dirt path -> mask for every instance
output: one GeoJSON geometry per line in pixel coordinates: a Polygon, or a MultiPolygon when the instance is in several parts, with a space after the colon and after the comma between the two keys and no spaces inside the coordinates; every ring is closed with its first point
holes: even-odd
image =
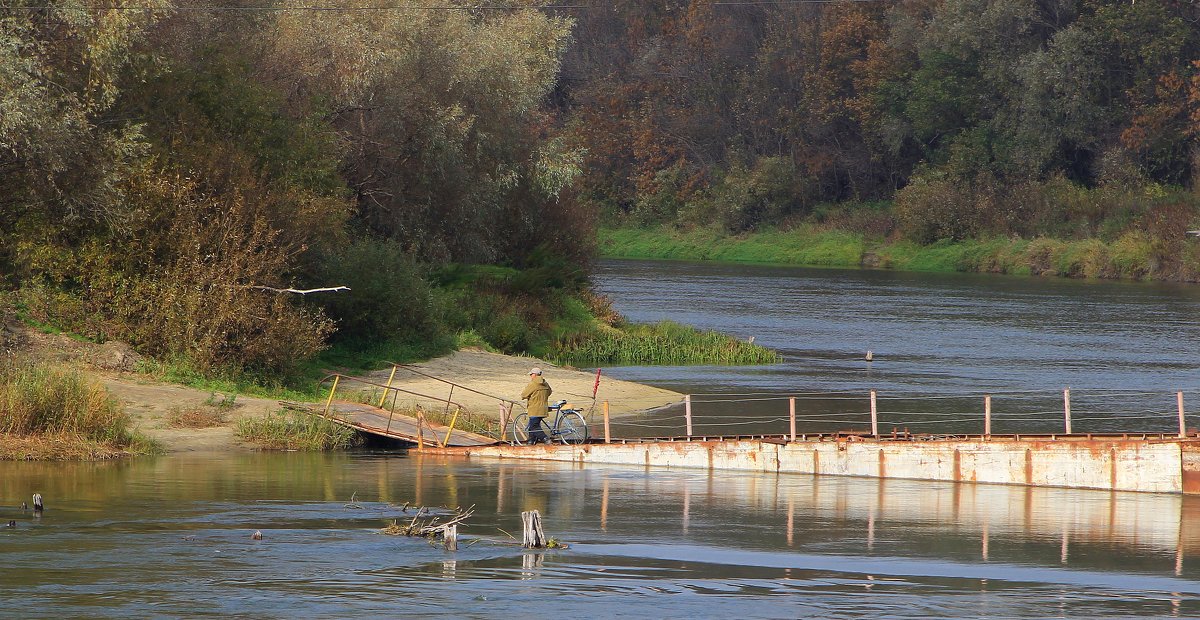
{"type": "Polygon", "coordinates": [[[133,377],[99,376],[100,380],[109,391],[123,403],[140,431],[163,445],[168,452],[178,452],[252,450],[253,446],[242,443],[235,437],[234,430],[238,420],[248,417],[260,417],[281,408],[278,400],[237,395],[229,406],[218,406],[211,403],[224,401],[228,396],[183,386],[149,382],[133,377]],[[184,411],[196,409],[219,412],[225,420],[222,424],[205,428],[175,428],[168,423],[172,410],[184,411]]]}

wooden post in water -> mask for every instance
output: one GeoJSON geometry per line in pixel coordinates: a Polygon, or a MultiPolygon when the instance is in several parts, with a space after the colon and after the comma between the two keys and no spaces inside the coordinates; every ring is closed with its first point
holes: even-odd
{"type": "Polygon", "coordinates": [[[693,434],[692,413],[691,395],[685,395],[685,412],[686,434],[689,438],[693,434]]]}
{"type": "Polygon", "coordinates": [[[450,525],[445,527],[444,532],[445,549],[448,551],[458,551],[457,534],[457,525],[450,525]]]}
{"type": "Polygon", "coordinates": [[[1067,435],[1072,434],[1070,399],[1070,387],[1065,388],[1063,393],[1064,397],[1065,432],[1067,435]]]}
{"type": "Polygon", "coordinates": [[[874,437],[878,437],[877,410],[877,394],[876,390],[870,390],[870,404],[871,426],[871,432],[874,437]]]}
{"type": "Polygon", "coordinates": [[[986,394],[984,399],[985,411],[985,421],[984,432],[985,438],[988,437],[992,434],[991,417],[992,410],[991,403],[991,394],[986,394]]]}
{"type": "Polygon", "coordinates": [[[418,405],[416,412],[417,420],[417,448],[418,452],[422,452],[424,447],[423,434],[423,413],[418,405]]]}
{"type": "Polygon", "coordinates": [[[605,443],[611,443],[610,424],[610,407],[608,401],[604,401],[603,404],[604,439],[605,443]]]}
{"type": "Polygon", "coordinates": [[[535,510],[530,511],[525,511],[521,513],[523,528],[523,539],[522,546],[525,548],[542,548],[546,546],[546,538],[542,528],[539,511],[535,510]]]}
{"type": "Polygon", "coordinates": [[[1185,416],[1184,397],[1183,391],[1178,391],[1176,394],[1178,416],[1179,431],[1178,438],[1186,438],[1185,416]]]}
{"type": "Polygon", "coordinates": [[[789,397],[789,411],[790,433],[790,442],[796,442],[796,401],[795,397],[789,397]]]}

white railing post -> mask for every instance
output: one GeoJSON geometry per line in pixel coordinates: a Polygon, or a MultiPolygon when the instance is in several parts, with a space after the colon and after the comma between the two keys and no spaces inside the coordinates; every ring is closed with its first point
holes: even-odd
{"type": "Polygon", "coordinates": [[[687,437],[691,437],[693,433],[692,414],[692,410],[691,395],[685,395],[685,410],[686,432],[687,437]]]}
{"type": "Polygon", "coordinates": [[[796,439],[796,401],[795,397],[789,397],[789,410],[790,432],[790,441],[795,443],[796,439]]]}
{"type": "Polygon", "coordinates": [[[1068,387],[1063,390],[1065,423],[1065,434],[1072,434],[1071,417],[1070,392],[1070,388],[1068,387]]]}
{"type": "Polygon", "coordinates": [[[879,437],[877,419],[877,395],[876,390],[871,390],[870,395],[871,434],[876,438],[879,437]]]}
{"type": "Polygon", "coordinates": [[[1178,437],[1181,438],[1186,438],[1185,416],[1184,397],[1183,391],[1178,391],[1176,394],[1178,417],[1179,432],[1178,437]]]}
{"type": "Polygon", "coordinates": [[[984,433],[985,437],[989,437],[992,433],[991,416],[992,412],[991,401],[991,395],[987,394],[984,399],[985,411],[985,420],[984,433]]]}

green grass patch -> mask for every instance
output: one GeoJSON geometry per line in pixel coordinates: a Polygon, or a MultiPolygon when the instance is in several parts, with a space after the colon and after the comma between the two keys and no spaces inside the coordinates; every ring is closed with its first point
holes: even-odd
{"type": "Polygon", "coordinates": [[[361,436],[356,432],[318,415],[290,410],[280,410],[260,418],[244,418],[238,421],[235,432],[238,438],[268,450],[325,451],[347,449],[361,444],[361,436]]]}
{"type": "Polygon", "coordinates": [[[14,454],[8,449],[0,450],[0,457],[57,459],[70,458],[103,458],[121,455],[158,453],[160,447],[132,430],[130,417],[103,386],[74,370],[21,359],[10,359],[0,364],[0,434],[17,442],[29,449],[37,449],[38,455],[14,454]]]}
{"type": "Polygon", "coordinates": [[[819,231],[808,227],[785,231],[769,230],[742,235],[730,236],[709,228],[698,228],[682,231],[661,227],[649,229],[631,228],[599,230],[599,246],[604,256],[623,258],[699,260],[711,260],[728,262],[777,263],[837,267],[858,267],[861,263],[866,244],[862,235],[843,231],[819,231]]]}
{"type": "Polygon", "coordinates": [[[600,248],[604,256],[615,258],[704,260],[834,267],[875,267],[906,271],[937,272],[968,272],[1084,278],[1187,279],[1189,259],[1185,256],[1177,261],[1185,265],[1174,270],[1162,267],[1172,262],[1156,257],[1154,240],[1144,233],[1130,232],[1108,242],[1095,238],[1066,240],[1050,238],[991,237],[953,241],[946,239],[923,245],[907,240],[869,242],[861,235],[840,230],[827,230],[804,226],[790,231],[769,230],[739,235],[727,235],[713,229],[697,229],[681,232],[668,227],[607,229],[600,231],[600,248]]]}
{"type": "Polygon", "coordinates": [[[779,363],[783,358],[776,352],[763,346],[738,340],[730,336],[713,331],[704,331],[669,321],[646,325],[630,325],[620,329],[611,328],[599,330],[575,341],[560,344],[553,353],[556,360],[579,366],[589,366],[607,364],[630,365],[742,365],[779,363]]]}

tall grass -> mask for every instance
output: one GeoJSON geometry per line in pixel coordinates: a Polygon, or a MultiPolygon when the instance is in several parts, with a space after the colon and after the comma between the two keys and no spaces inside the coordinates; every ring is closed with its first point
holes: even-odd
{"type": "Polygon", "coordinates": [[[131,430],[129,416],[103,386],[86,378],[78,371],[38,362],[10,359],[0,363],[0,434],[28,438],[53,438],[52,444],[60,447],[61,454],[46,453],[47,459],[88,454],[110,456],[120,453],[147,453],[157,450],[153,444],[131,430]]]}
{"type": "Polygon", "coordinates": [[[577,365],[617,364],[624,365],[694,365],[698,364],[725,365],[772,364],[783,360],[778,353],[763,346],[738,340],[730,336],[713,331],[703,331],[669,321],[654,324],[629,325],[622,329],[603,329],[568,343],[562,343],[554,352],[554,357],[560,361],[577,365]]]}
{"type": "Polygon", "coordinates": [[[361,444],[361,437],[357,432],[318,415],[290,410],[280,410],[260,418],[244,418],[238,421],[235,433],[241,440],[258,445],[264,449],[275,450],[327,451],[351,448],[361,444]]]}

